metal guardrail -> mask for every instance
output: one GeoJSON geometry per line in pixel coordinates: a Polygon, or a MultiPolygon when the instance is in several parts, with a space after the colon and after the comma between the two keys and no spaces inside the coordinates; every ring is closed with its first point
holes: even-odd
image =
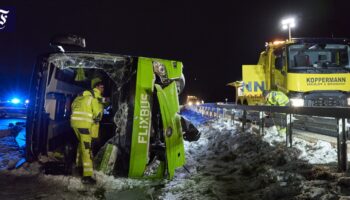
{"type": "Polygon", "coordinates": [[[209,104],[203,104],[199,106],[196,106],[197,112],[207,116],[213,117],[224,118],[232,120],[235,120],[235,114],[239,109],[243,112],[241,116],[242,125],[242,129],[244,132],[247,122],[247,111],[259,111],[259,118],[258,116],[259,123],[259,134],[263,135],[264,133],[265,116],[264,115],[265,112],[272,113],[283,113],[285,118],[286,136],[286,147],[292,147],[293,131],[293,115],[306,115],[311,116],[332,117],[337,120],[337,145],[338,163],[338,167],[340,171],[348,171],[347,144],[349,129],[346,125],[347,119],[350,119],[350,108],[340,107],[290,107],[268,106],[252,106],[229,104],[217,104],[211,103],[209,104]]]}

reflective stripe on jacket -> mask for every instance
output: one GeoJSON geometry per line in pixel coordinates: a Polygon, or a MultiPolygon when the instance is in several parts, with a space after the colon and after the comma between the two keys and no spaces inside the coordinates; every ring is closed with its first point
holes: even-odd
{"type": "Polygon", "coordinates": [[[102,119],[103,107],[99,100],[97,99],[102,98],[100,91],[97,89],[92,90],[94,91],[84,91],[82,95],[77,97],[76,98],[73,102],[72,105],[71,126],[75,128],[91,128],[92,124],[101,120],[102,119]],[[93,92],[94,94],[91,93],[93,92]]]}
{"type": "Polygon", "coordinates": [[[285,106],[289,103],[289,99],[288,96],[286,96],[283,92],[279,91],[271,91],[268,96],[267,100],[267,104],[270,105],[281,106],[285,106]]]}

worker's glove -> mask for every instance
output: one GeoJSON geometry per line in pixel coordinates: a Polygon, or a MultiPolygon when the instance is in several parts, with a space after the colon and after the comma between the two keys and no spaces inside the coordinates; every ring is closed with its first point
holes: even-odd
{"type": "Polygon", "coordinates": [[[102,114],[100,113],[99,112],[98,116],[97,116],[93,119],[94,123],[99,123],[100,122],[102,118],[102,114]]]}
{"type": "Polygon", "coordinates": [[[110,98],[108,97],[103,97],[102,99],[102,103],[106,104],[110,103],[110,98]]]}

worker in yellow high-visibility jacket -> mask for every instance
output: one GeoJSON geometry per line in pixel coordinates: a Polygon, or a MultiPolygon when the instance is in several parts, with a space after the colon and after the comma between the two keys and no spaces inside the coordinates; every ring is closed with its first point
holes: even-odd
{"type": "MultiPolygon", "coordinates": [[[[267,105],[278,106],[288,106],[289,104],[289,97],[282,92],[280,91],[268,91],[266,90],[262,92],[265,99],[265,101],[267,105]]],[[[277,130],[280,136],[281,135],[285,135],[286,133],[286,129],[287,128],[276,125],[277,130]]],[[[283,116],[285,115],[281,114],[282,117],[285,117],[283,116]]],[[[282,119],[281,120],[282,122],[282,119]]]]}
{"type": "Polygon", "coordinates": [[[79,141],[78,148],[78,165],[82,164],[83,170],[83,175],[82,182],[85,184],[95,184],[96,180],[92,177],[93,175],[92,149],[91,144],[92,138],[97,138],[98,136],[99,123],[102,119],[103,113],[102,94],[104,90],[104,86],[100,78],[96,78],[91,81],[92,90],[88,90],[84,91],[82,95],[79,96],[73,101],[72,106],[71,125],[79,141]]]}
{"type": "Polygon", "coordinates": [[[263,91],[263,95],[266,101],[266,104],[276,106],[287,106],[289,104],[289,100],[288,96],[286,96],[283,92],[279,91],[265,91],[267,90],[263,91]]]}

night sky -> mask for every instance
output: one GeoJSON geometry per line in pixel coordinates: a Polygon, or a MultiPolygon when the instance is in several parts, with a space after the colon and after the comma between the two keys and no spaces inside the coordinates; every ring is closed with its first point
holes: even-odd
{"type": "Polygon", "coordinates": [[[256,64],[260,53],[264,48],[265,42],[277,39],[287,39],[287,33],[281,30],[280,21],[283,17],[294,16],[298,19],[297,26],[292,32],[293,37],[350,37],[350,2],[333,0],[301,1],[209,1],[205,3],[201,1],[195,2],[180,0],[170,2],[162,1],[143,1],[143,3],[130,1],[100,1],[93,3],[82,1],[75,3],[67,1],[44,2],[33,1],[22,3],[1,0],[0,9],[4,7],[12,7],[15,12],[14,30],[0,31],[0,86],[0,96],[10,96],[16,93],[24,95],[28,92],[31,73],[37,56],[52,50],[48,44],[51,36],[68,32],[86,37],[88,51],[108,52],[120,54],[180,60],[184,63],[184,72],[186,79],[186,87],[182,96],[182,100],[187,94],[201,96],[206,102],[223,101],[227,97],[231,102],[234,97],[233,88],[225,86],[229,82],[241,79],[241,64],[256,64]]]}

